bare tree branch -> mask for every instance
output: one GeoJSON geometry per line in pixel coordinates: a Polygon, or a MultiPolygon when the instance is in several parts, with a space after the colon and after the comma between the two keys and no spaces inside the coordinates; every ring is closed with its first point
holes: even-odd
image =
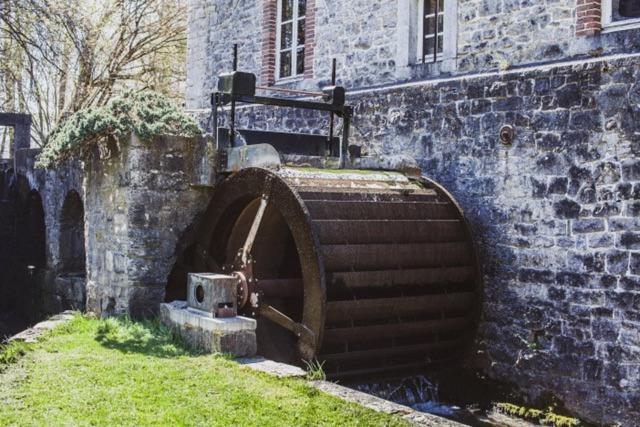
{"type": "Polygon", "coordinates": [[[99,2],[91,0],[0,0],[0,52],[4,60],[0,63],[0,86],[6,94],[0,100],[0,109],[13,110],[17,101],[21,110],[33,113],[34,139],[38,145],[44,144],[49,133],[66,114],[84,108],[104,105],[117,93],[125,89],[153,89],[181,102],[186,48],[186,0],[106,0],[99,2]]]}

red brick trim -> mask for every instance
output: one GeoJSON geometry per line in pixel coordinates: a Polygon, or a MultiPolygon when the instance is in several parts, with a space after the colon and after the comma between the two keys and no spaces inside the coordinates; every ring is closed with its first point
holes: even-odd
{"type": "Polygon", "coordinates": [[[261,83],[265,85],[271,85],[275,82],[276,46],[276,33],[277,11],[277,0],[263,0],[263,13],[262,36],[262,65],[260,77],[261,83]]]}
{"type": "Polygon", "coordinates": [[[314,75],[314,71],[313,64],[314,60],[315,38],[315,24],[316,4],[316,0],[307,0],[307,6],[305,28],[306,32],[305,47],[305,60],[304,79],[312,79],[314,75]]]}
{"type": "Polygon", "coordinates": [[[577,0],[576,15],[576,36],[592,36],[600,33],[601,29],[602,9],[601,0],[577,0]]]}
{"type": "MultiPolygon", "coordinates": [[[[277,0],[263,0],[262,48],[262,63],[260,75],[261,84],[266,85],[273,85],[275,82],[276,70],[276,36],[277,14],[277,0]]],[[[306,25],[305,56],[305,68],[303,78],[313,78],[313,63],[315,44],[315,24],[316,4],[316,0],[307,0],[306,25]]]]}

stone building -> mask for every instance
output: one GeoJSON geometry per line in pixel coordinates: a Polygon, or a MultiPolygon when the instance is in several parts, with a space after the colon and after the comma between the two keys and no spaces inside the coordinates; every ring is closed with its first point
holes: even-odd
{"type": "MultiPolygon", "coordinates": [[[[640,92],[640,12],[637,2],[625,0],[350,0],[191,0],[189,10],[187,107],[206,118],[209,98],[219,72],[231,70],[231,44],[239,44],[239,69],[257,74],[261,84],[290,88],[318,89],[330,82],[332,60],[336,58],[338,83],[348,87],[348,100],[355,108],[353,140],[371,154],[403,153],[415,157],[426,175],[444,184],[462,204],[478,239],[484,270],[484,298],[482,319],[477,338],[476,365],[491,377],[513,384],[534,399],[552,392],[573,412],[592,422],[634,425],[640,417],[640,92]],[[506,124],[516,130],[513,141],[501,142],[499,131],[506,124]]],[[[326,118],[248,107],[239,112],[243,127],[326,132],[326,118]]]]}

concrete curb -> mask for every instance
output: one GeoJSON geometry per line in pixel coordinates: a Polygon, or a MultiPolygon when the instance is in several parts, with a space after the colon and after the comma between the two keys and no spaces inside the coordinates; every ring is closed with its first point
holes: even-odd
{"type": "Polygon", "coordinates": [[[44,321],[38,323],[32,327],[21,332],[9,338],[7,342],[20,341],[27,343],[35,343],[46,333],[60,325],[64,324],[72,320],[77,313],[77,312],[69,310],[53,316],[44,321]]]}
{"type": "MultiPolygon", "coordinates": [[[[407,406],[398,404],[384,399],[327,381],[308,381],[310,386],[328,394],[348,402],[355,403],[378,412],[399,416],[413,424],[423,426],[433,426],[456,427],[465,425],[435,415],[417,411],[407,406]]],[[[262,372],[282,378],[303,378],[307,375],[304,370],[298,367],[258,357],[251,358],[235,359],[238,363],[255,371],[262,372]]]]}
{"type": "Polygon", "coordinates": [[[342,386],[338,384],[326,381],[312,381],[308,383],[317,389],[334,396],[350,402],[359,404],[365,407],[376,411],[399,416],[415,425],[428,426],[459,427],[465,425],[435,415],[417,411],[407,406],[401,405],[378,397],[342,386]]]}

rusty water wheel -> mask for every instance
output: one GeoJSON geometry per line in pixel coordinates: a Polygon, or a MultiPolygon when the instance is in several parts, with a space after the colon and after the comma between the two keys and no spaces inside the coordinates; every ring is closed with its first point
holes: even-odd
{"type": "Polygon", "coordinates": [[[239,308],[241,314],[257,318],[258,353],[273,359],[296,364],[318,359],[329,377],[349,377],[424,368],[428,365],[461,358],[472,337],[477,314],[479,278],[477,261],[468,226],[458,206],[449,194],[436,184],[425,180],[415,181],[394,173],[331,172],[284,169],[280,172],[252,168],[239,171],[219,185],[198,229],[196,243],[190,254],[190,266],[182,271],[211,271],[239,275],[239,308]]]}

